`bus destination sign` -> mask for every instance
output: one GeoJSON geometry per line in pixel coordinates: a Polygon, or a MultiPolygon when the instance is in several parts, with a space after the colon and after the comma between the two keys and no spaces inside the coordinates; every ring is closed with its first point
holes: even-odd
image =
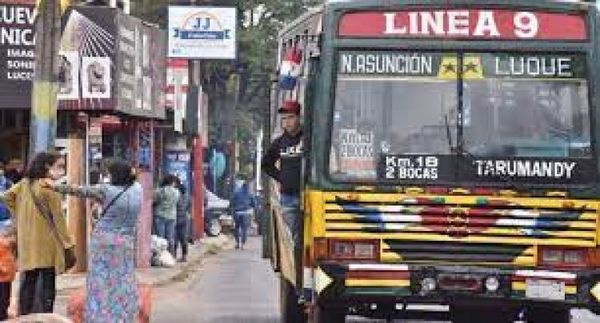
{"type": "Polygon", "coordinates": [[[466,181],[476,183],[505,183],[507,180],[514,183],[522,183],[546,185],[585,185],[597,181],[594,159],[589,158],[513,157],[499,158],[469,157],[446,155],[415,155],[385,154],[380,156],[377,172],[378,180],[397,183],[405,182],[424,183],[437,183],[466,181]]]}
{"type": "Polygon", "coordinates": [[[484,40],[550,40],[583,41],[587,39],[587,34],[585,16],[578,14],[506,10],[466,9],[441,9],[439,10],[383,11],[352,12],[344,14],[340,19],[338,34],[343,37],[385,37],[484,40]]]}

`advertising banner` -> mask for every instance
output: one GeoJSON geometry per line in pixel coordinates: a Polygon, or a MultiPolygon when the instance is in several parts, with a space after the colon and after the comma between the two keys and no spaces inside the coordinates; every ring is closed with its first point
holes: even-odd
{"type": "Polygon", "coordinates": [[[236,40],[237,9],[225,7],[203,7],[181,6],[169,6],[168,57],[175,58],[208,59],[236,59],[236,40]]]}
{"type": "Polygon", "coordinates": [[[113,81],[116,69],[114,65],[117,27],[113,22],[116,11],[109,8],[95,7],[75,7],[66,14],[60,46],[59,61],[59,87],[58,91],[59,109],[70,110],[113,110],[115,106],[113,81]]]}
{"type": "Polygon", "coordinates": [[[164,173],[174,175],[178,177],[188,192],[191,191],[191,158],[190,153],[186,151],[169,150],[165,152],[164,173]]]}
{"type": "Polygon", "coordinates": [[[33,15],[35,3],[35,0],[0,0],[0,98],[0,108],[17,108],[28,109],[31,105],[31,94],[34,66],[34,19],[33,15]]]}
{"type": "Polygon", "coordinates": [[[164,118],[164,88],[166,80],[165,70],[166,60],[166,43],[165,34],[157,28],[145,25],[141,20],[124,14],[115,8],[77,6],[67,12],[63,28],[60,57],[59,108],[69,110],[101,110],[118,111],[128,115],[152,118],[164,118]]]}

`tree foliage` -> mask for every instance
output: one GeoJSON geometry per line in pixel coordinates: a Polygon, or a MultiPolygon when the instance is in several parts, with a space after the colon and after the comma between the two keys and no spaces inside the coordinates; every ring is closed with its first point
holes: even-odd
{"type": "MultiPolygon", "coordinates": [[[[228,66],[221,63],[219,67],[212,67],[215,72],[222,73],[220,79],[226,79],[225,75],[233,73],[239,74],[239,87],[233,89],[238,99],[235,112],[225,115],[226,122],[234,122],[236,126],[235,139],[240,143],[244,143],[241,148],[254,141],[254,137],[268,118],[271,81],[276,71],[278,42],[276,37],[283,26],[300,16],[308,8],[320,4],[322,0],[237,0],[238,12],[240,16],[240,28],[238,28],[238,60],[228,66]]],[[[254,151],[250,149],[240,149],[239,161],[243,164],[252,160],[254,151]]],[[[223,132],[213,133],[213,137],[216,141],[227,139],[222,137],[223,132]]],[[[223,122],[224,120],[213,119],[217,122],[223,122]]],[[[213,85],[212,89],[219,91],[213,85]]],[[[231,94],[231,90],[224,93],[231,94]]]]}
{"type": "MultiPolygon", "coordinates": [[[[245,143],[250,143],[268,114],[268,106],[270,95],[271,80],[276,71],[277,35],[283,26],[301,15],[306,9],[321,4],[321,0],[195,0],[196,5],[235,6],[238,10],[239,26],[237,31],[238,49],[238,58],[233,61],[203,61],[203,89],[208,93],[210,100],[209,137],[214,144],[232,140],[245,143]]],[[[132,14],[164,28],[167,26],[167,12],[168,4],[185,5],[192,3],[186,0],[132,0],[132,14]]],[[[248,160],[247,152],[242,149],[240,159],[248,160]]]]}
{"type": "Polygon", "coordinates": [[[239,23],[238,34],[238,59],[232,62],[222,62],[215,61],[204,64],[205,86],[213,100],[213,106],[217,110],[211,117],[211,122],[218,123],[212,127],[215,131],[212,137],[215,141],[229,140],[234,138],[225,138],[232,134],[223,130],[222,125],[234,122],[238,129],[236,139],[242,142],[248,142],[247,135],[255,134],[268,113],[269,92],[271,81],[276,69],[277,41],[277,35],[284,25],[297,18],[308,8],[320,4],[323,0],[232,0],[238,8],[239,23]],[[232,105],[232,100],[224,99],[228,96],[237,96],[238,100],[234,113],[224,105],[232,105]],[[230,81],[233,74],[239,75],[239,86],[232,86],[230,81]]]}

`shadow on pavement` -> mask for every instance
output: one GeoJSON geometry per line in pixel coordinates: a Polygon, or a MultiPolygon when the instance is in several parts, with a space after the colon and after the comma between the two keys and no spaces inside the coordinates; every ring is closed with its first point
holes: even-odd
{"type": "Polygon", "coordinates": [[[243,318],[238,315],[224,315],[220,316],[212,317],[204,320],[200,320],[199,322],[206,323],[281,323],[280,319],[277,317],[252,318],[243,318]]]}

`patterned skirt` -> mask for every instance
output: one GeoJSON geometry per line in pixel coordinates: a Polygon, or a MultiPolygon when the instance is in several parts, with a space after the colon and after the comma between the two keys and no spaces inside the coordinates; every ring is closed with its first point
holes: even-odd
{"type": "Polygon", "coordinates": [[[94,232],[91,239],[89,250],[89,264],[87,280],[86,323],[128,323],[135,322],[138,312],[138,297],[137,282],[135,272],[135,253],[133,237],[114,233],[94,232]]]}

